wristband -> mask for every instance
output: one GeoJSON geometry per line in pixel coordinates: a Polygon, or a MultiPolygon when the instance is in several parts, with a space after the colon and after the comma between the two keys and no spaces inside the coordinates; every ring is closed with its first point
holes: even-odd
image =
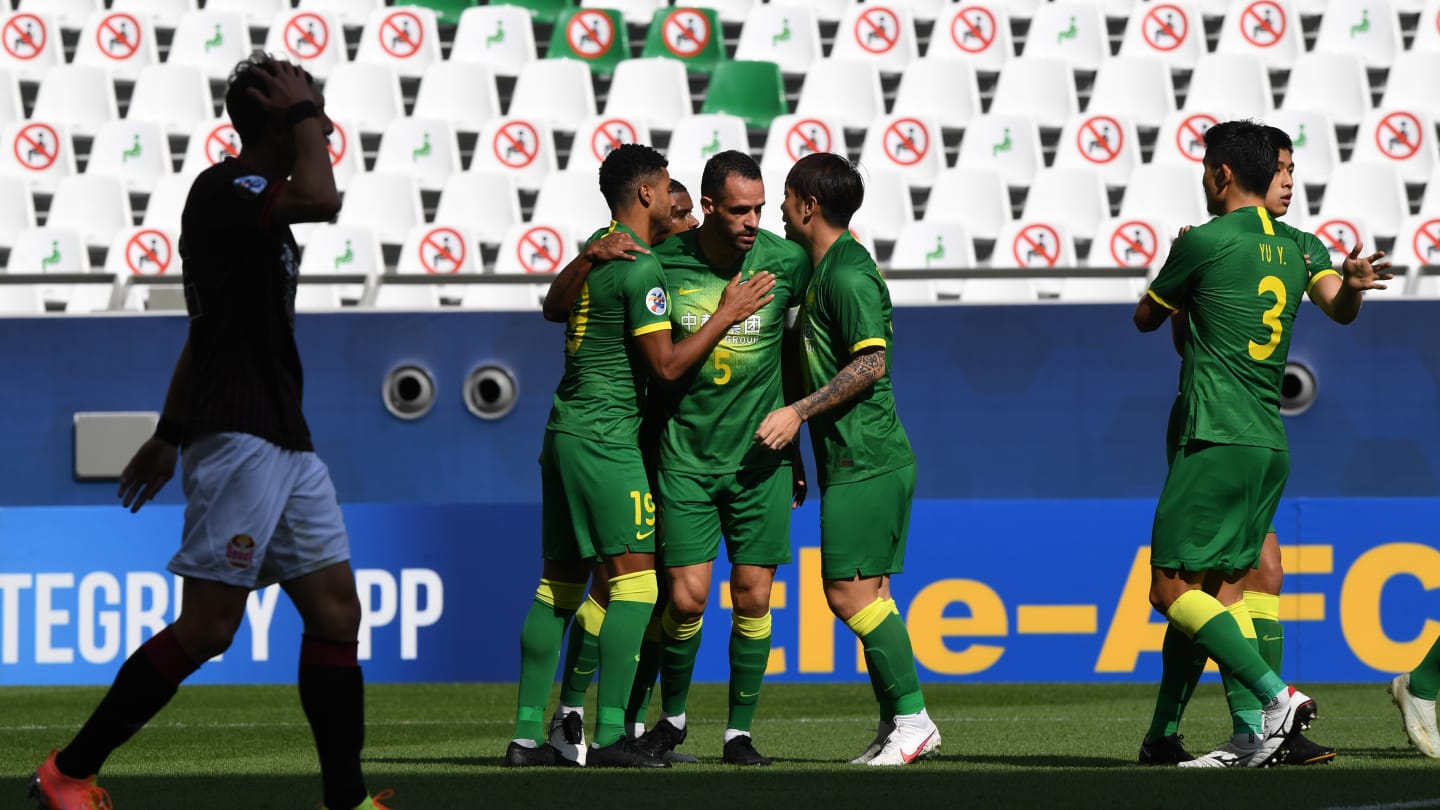
{"type": "Polygon", "coordinates": [[[311,117],[318,117],[320,114],[318,106],[312,101],[299,101],[291,106],[285,111],[284,120],[286,127],[291,127],[311,117]]]}
{"type": "Polygon", "coordinates": [[[180,422],[167,418],[162,415],[155,428],[154,436],[168,443],[178,447],[182,443],[183,435],[183,426],[180,422]]]}

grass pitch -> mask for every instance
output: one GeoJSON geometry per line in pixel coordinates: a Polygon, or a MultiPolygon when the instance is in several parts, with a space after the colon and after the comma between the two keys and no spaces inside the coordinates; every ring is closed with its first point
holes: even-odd
{"type": "MultiPolygon", "coordinates": [[[[1382,684],[1319,684],[1308,690],[1321,706],[1311,737],[1342,752],[1331,765],[1256,771],[1197,771],[1138,767],[1133,762],[1148,720],[1154,691],[1151,685],[927,685],[927,703],[945,739],[940,759],[895,770],[845,765],[874,735],[873,701],[868,685],[768,684],[755,730],[756,746],[777,761],[772,768],[742,770],[720,764],[725,698],[723,685],[699,684],[691,692],[687,750],[702,763],[654,772],[506,769],[499,764],[512,727],[514,691],[512,684],[372,685],[367,689],[368,734],[364,762],[371,791],[391,787],[396,810],[459,810],[534,807],[703,809],[940,808],[1203,808],[1229,807],[1394,810],[1440,806],[1440,761],[1428,760],[1410,748],[1382,684]]],[[[101,779],[120,810],[315,808],[319,802],[318,766],[294,687],[183,687],[171,705],[108,762],[101,779]]],[[[28,775],[50,748],[66,743],[104,692],[100,688],[0,688],[0,808],[22,808],[28,775]]],[[[1206,683],[1190,706],[1184,731],[1191,753],[1203,753],[1230,733],[1220,686],[1206,683]]]]}

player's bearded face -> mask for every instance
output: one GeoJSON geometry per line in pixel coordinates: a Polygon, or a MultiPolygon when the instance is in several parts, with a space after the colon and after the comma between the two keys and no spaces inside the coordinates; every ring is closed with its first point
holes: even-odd
{"type": "Polygon", "coordinates": [[[667,169],[661,169],[657,177],[652,178],[652,182],[647,183],[651,194],[651,203],[649,207],[649,220],[652,244],[658,243],[672,232],[672,215],[671,196],[668,192],[670,181],[667,169]]]}
{"type": "Polygon", "coordinates": [[[707,226],[712,218],[716,221],[716,228],[725,235],[734,248],[742,252],[747,252],[753,247],[759,227],[760,216],[764,203],[764,193],[763,182],[758,179],[750,179],[732,175],[726,179],[722,193],[716,199],[702,198],[702,204],[708,200],[708,204],[704,204],[707,226]]]}

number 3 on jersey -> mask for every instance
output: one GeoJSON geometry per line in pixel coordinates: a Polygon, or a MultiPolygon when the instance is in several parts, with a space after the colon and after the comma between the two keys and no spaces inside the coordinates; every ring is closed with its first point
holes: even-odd
{"type": "MultiPolygon", "coordinates": [[[[1248,347],[1250,356],[1257,361],[1263,361],[1269,358],[1278,346],[1283,336],[1283,324],[1279,317],[1286,304],[1286,291],[1282,282],[1278,277],[1271,275],[1260,279],[1256,294],[1263,296],[1268,293],[1275,297],[1275,303],[1262,314],[1262,322],[1272,331],[1269,340],[1265,345],[1250,340],[1248,347]]],[[[1268,244],[1261,247],[1268,248],[1268,244]]]]}
{"type": "Polygon", "coordinates": [[[652,494],[648,492],[631,491],[630,496],[634,502],[636,531],[636,540],[643,540],[654,533],[655,515],[655,507],[652,494]],[[648,530],[642,530],[642,527],[649,527],[648,530]]]}

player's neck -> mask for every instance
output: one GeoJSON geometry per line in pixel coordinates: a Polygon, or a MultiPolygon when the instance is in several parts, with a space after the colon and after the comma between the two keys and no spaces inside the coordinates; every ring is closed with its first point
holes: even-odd
{"type": "Polygon", "coordinates": [[[1225,213],[1228,214],[1244,208],[1265,207],[1265,201],[1262,196],[1246,191],[1237,189],[1232,193],[1227,195],[1225,201],[1225,213]]]}
{"type": "Polygon", "coordinates": [[[731,243],[726,235],[718,229],[708,231],[702,224],[699,230],[698,238],[703,257],[716,268],[728,268],[740,262],[744,254],[731,243]]]}
{"type": "Polygon", "coordinates": [[[272,178],[289,176],[293,163],[285,161],[275,150],[267,148],[263,143],[249,146],[243,146],[236,159],[246,166],[256,170],[266,176],[272,178]]]}
{"type": "Polygon", "coordinates": [[[637,240],[648,246],[654,243],[648,211],[637,206],[630,206],[619,211],[612,212],[612,216],[615,221],[624,226],[634,233],[637,240]]]}
{"type": "Polygon", "coordinates": [[[817,217],[812,229],[811,238],[807,244],[813,266],[817,266],[832,246],[843,234],[847,232],[847,228],[835,226],[821,220],[817,217]]]}

